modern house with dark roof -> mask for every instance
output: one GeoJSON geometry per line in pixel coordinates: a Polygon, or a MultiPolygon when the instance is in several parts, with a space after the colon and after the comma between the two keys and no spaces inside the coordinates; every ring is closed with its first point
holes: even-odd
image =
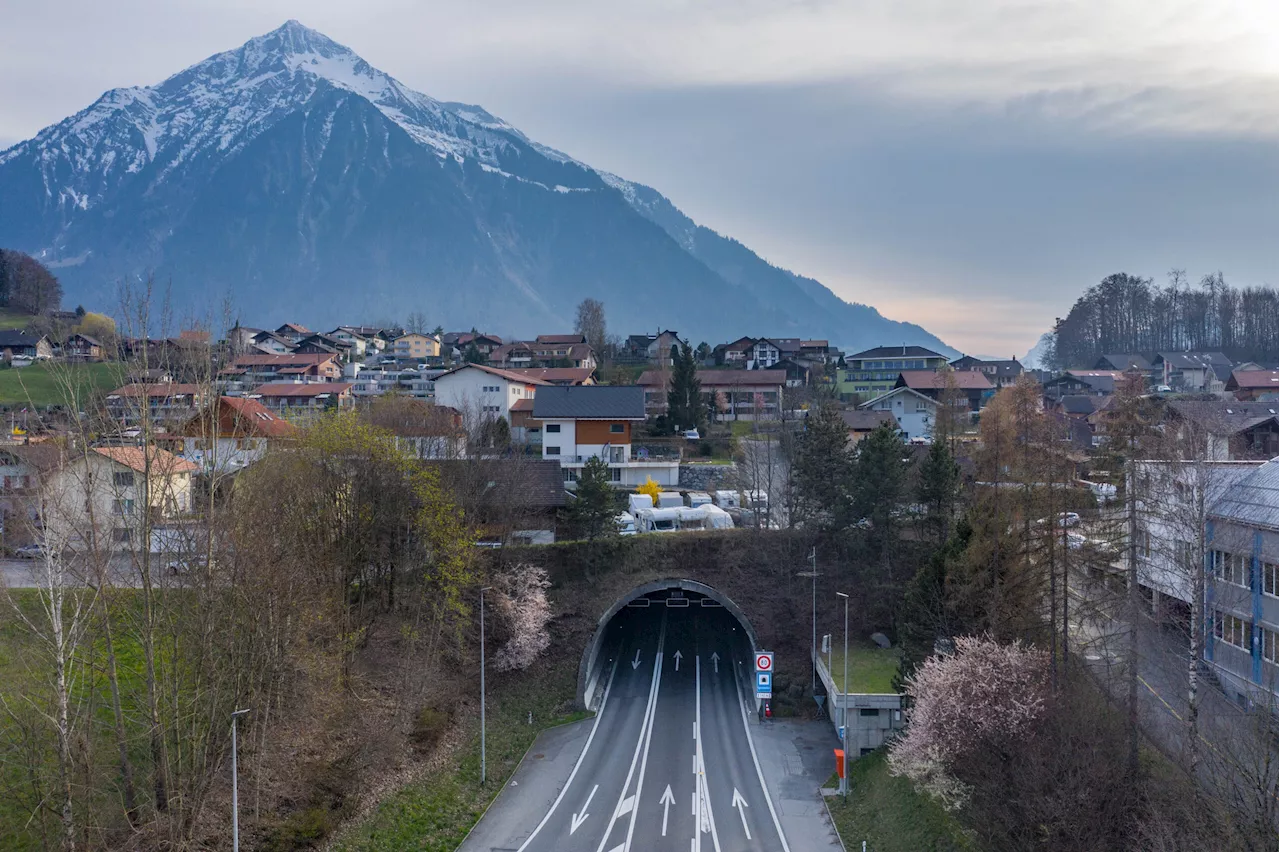
{"type": "Polygon", "coordinates": [[[47,336],[31,334],[24,330],[2,330],[0,334],[0,355],[4,360],[9,361],[16,357],[22,357],[34,359],[44,359],[51,358],[53,353],[52,345],[47,336]]]}
{"type": "MultiPolygon", "coordinates": [[[[787,379],[787,372],[780,370],[707,369],[695,371],[703,398],[718,421],[768,419],[777,419],[781,413],[782,391],[787,379]]],[[[645,408],[652,416],[666,412],[669,371],[648,370],[641,375],[635,384],[644,388],[645,408]]]]}
{"type": "Polygon", "coordinates": [[[533,402],[532,418],[542,425],[542,459],[549,461],[559,461],[566,488],[574,488],[587,461],[594,456],[602,460],[609,466],[610,479],[617,487],[634,488],[651,478],[665,487],[678,485],[679,457],[654,458],[648,450],[632,452],[633,427],[646,419],[644,389],[639,386],[552,386],[539,388],[533,402]]]}
{"type": "Polygon", "coordinates": [[[1001,360],[984,360],[975,358],[971,356],[965,356],[950,363],[952,369],[958,371],[972,371],[981,373],[986,376],[993,387],[1001,388],[1013,385],[1024,371],[1023,367],[1017,359],[1001,360]]]}
{"type": "Polygon", "coordinates": [[[840,372],[839,392],[843,399],[857,397],[865,401],[893,389],[902,371],[937,370],[948,364],[946,356],[920,346],[880,346],[844,357],[846,368],[840,372]]]}
{"type": "Polygon", "coordinates": [[[985,407],[986,402],[996,391],[984,373],[975,371],[957,370],[939,372],[927,370],[910,370],[901,372],[894,385],[895,389],[905,387],[932,399],[939,401],[950,391],[965,399],[970,411],[978,411],[985,407]]]}
{"type": "Polygon", "coordinates": [[[1152,366],[1149,358],[1139,353],[1120,353],[1116,354],[1103,354],[1092,366],[1093,370],[1110,370],[1121,371],[1136,370],[1145,374],[1149,372],[1152,366]]]}
{"type": "Polygon", "coordinates": [[[1189,352],[1159,352],[1152,362],[1152,379],[1162,385],[1169,386],[1175,390],[1196,391],[1219,391],[1230,377],[1232,366],[1231,360],[1221,352],[1189,352]]]}

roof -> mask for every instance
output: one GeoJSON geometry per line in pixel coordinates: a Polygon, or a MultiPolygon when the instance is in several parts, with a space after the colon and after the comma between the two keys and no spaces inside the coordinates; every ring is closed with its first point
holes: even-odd
{"type": "Polygon", "coordinates": [[[954,370],[949,373],[924,370],[901,371],[898,381],[904,386],[916,390],[945,390],[950,380],[958,390],[984,390],[992,387],[985,374],[976,371],[964,370],[954,370]]]}
{"type": "Polygon", "coordinates": [[[294,323],[285,323],[276,329],[277,332],[289,332],[303,334],[310,334],[311,330],[302,325],[294,323]]]}
{"type": "Polygon", "coordinates": [[[1099,407],[1099,403],[1104,399],[1110,399],[1087,395],[1064,395],[1058,403],[1066,414],[1083,415],[1091,414],[1099,407]]]}
{"type": "Polygon", "coordinates": [[[1211,515],[1250,526],[1276,530],[1278,526],[1277,519],[1280,514],[1280,459],[1272,459],[1235,481],[1210,511],[1211,515]]]}
{"type": "Polygon", "coordinates": [[[1268,421],[1277,421],[1277,403],[1261,402],[1239,402],[1232,400],[1173,400],[1169,402],[1169,409],[1177,415],[1202,427],[1213,435],[1233,435],[1268,421]]]}
{"type": "Polygon", "coordinates": [[[1274,370],[1236,370],[1232,372],[1229,388],[1234,389],[1275,389],[1280,388],[1280,371],[1274,370]]]}
{"type": "Polygon", "coordinates": [[[228,397],[224,396],[219,398],[218,405],[234,411],[237,432],[241,431],[266,438],[276,438],[291,437],[297,433],[297,428],[292,424],[282,420],[256,400],[244,397],[228,397]]]}
{"type": "Polygon", "coordinates": [[[552,384],[568,384],[577,385],[582,384],[591,379],[594,374],[594,370],[590,368],[512,368],[506,371],[515,373],[528,378],[536,378],[552,384]]]}
{"type": "Polygon", "coordinates": [[[516,401],[511,405],[510,410],[512,412],[532,412],[534,407],[534,400],[529,398],[524,398],[516,401]]]}
{"type": "Polygon", "coordinates": [[[533,416],[538,420],[555,419],[645,420],[644,388],[637,386],[578,386],[562,387],[556,386],[540,388],[534,398],[533,416]]]}
{"type": "Polygon", "coordinates": [[[78,338],[94,346],[101,346],[101,343],[97,339],[85,334],[76,332],[68,337],[68,341],[78,338]]]}
{"type": "Polygon", "coordinates": [[[477,369],[487,373],[513,382],[537,385],[550,385],[547,381],[529,376],[523,375],[517,370],[501,369],[479,364],[463,364],[444,373],[437,377],[436,382],[448,376],[470,369],[477,369]]]}
{"type": "Polygon", "coordinates": [[[857,360],[879,358],[946,358],[942,354],[919,346],[879,346],[846,357],[846,360],[857,360]]]}
{"type": "MultiPolygon", "coordinates": [[[[480,498],[485,504],[508,509],[552,509],[564,506],[567,501],[560,461],[520,457],[512,459],[431,460],[422,462],[424,466],[438,470],[442,484],[452,493],[466,497],[469,491],[479,490],[484,493],[480,498]],[[477,482],[483,487],[476,490],[477,482]]],[[[477,514],[483,519],[486,513],[486,505],[481,505],[477,514]]]]}
{"type": "Polygon", "coordinates": [[[937,406],[939,403],[935,400],[926,396],[918,391],[905,386],[899,386],[858,405],[858,409],[866,409],[881,400],[897,395],[911,395],[926,402],[930,405],[937,406]]]}
{"type": "Polygon", "coordinates": [[[537,335],[535,342],[542,344],[582,344],[586,343],[586,339],[584,335],[580,334],[551,334],[549,335],[537,335]]]}
{"type": "Polygon", "coordinates": [[[1176,369],[1211,369],[1216,366],[1230,366],[1232,361],[1222,352],[1188,352],[1162,352],[1157,354],[1157,361],[1161,361],[1176,369]]]}
{"type": "Polygon", "coordinates": [[[882,423],[896,424],[896,419],[891,411],[884,410],[845,410],[840,413],[848,429],[855,431],[873,431],[882,423]]]}
{"type": "MultiPolygon", "coordinates": [[[[783,370],[727,370],[696,370],[696,376],[703,388],[729,386],[771,386],[785,384],[787,373],[783,370]]],[[[661,371],[649,370],[643,373],[637,381],[638,386],[660,386],[664,383],[661,371]]]]}
{"type": "Polygon", "coordinates": [[[1125,370],[1132,368],[1145,372],[1151,369],[1151,361],[1141,354],[1133,353],[1120,353],[1118,354],[1104,354],[1098,361],[1099,365],[1107,365],[1116,370],[1125,370]]]}
{"type": "Polygon", "coordinates": [[[335,356],[327,353],[282,353],[280,354],[249,354],[237,356],[232,362],[232,367],[271,366],[310,365],[318,365],[333,360],[335,356]]]}
{"type": "Polygon", "coordinates": [[[163,398],[179,396],[199,396],[204,389],[201,385],[195,384],[169,383],[130,383],[112,391],[107,395],[108,399],[115,397],[122,398],[156,397],[163,398]]]}
{"type": "Polygon", "coordinates": [[[802,348],[829,348],[829,341],[825,339],[820,339],[818,340],[801,340],[800,344],[802,348]]]}
{"type": "Polygon", "coordinates": [[[340,394],[349,390],[354,385],[350,383],[325,382],[311,383],[301,383],[282,382],[263,384],[251,392],[256,396],[276,398],[291,397],[316,397],[328,394],[340,394]]]}
{"type": "Polygon", "coordinates": [[[35,347],[41,340],[45,339],[45,335],[33,335],[24,330],[2,330],[0,333],[0,347],[35,347]]]}
{"type": "Polygon", "coordinates": [[[116,463],[140,472],[146,472],[149,460],[151,470],[162,475],[198,471],[199,467],[195,464],[158,447],[148,447],[145,455],[142,447],[130,446],[113,446],[111,447],[96,447],[93,451],[116,463]]]}

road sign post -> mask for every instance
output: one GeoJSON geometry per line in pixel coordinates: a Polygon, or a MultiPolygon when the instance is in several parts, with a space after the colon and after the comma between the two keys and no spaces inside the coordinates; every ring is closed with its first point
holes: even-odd
{"type": "Polygon", "coordinates": [[[756,679],[756,696],[758,701],[770,700],[772,696],[772,682],[774,654],[770,651],[757,651],[754,656],[756,679]]]}

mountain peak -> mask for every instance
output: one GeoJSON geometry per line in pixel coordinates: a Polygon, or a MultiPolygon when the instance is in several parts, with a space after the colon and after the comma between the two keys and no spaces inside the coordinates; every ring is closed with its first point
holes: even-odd
{"type": "Polygon", "coordinates": [[[288,56],[311,54],[330,56],[338,54],[355,55],[349,48],[334,41],[322,33],[307,27],[295,19],[289,19],[279,27],[263,35],[249,40],[240,50],[245,51],[256,49],[265,54],[288,56]]]}

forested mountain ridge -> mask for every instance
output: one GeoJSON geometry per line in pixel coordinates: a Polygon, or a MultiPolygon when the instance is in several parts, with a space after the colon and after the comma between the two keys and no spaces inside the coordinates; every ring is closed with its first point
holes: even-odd
{"type": "Polygon", "coordinates": [[[1262,286],[1235,288],[1226,283],[1221,273],[1203,276],[1197,285],[1191,285],[1182,272],[1173,272],[1165,286],[1156,286],[1152,279],[1121,273],[1110,275],[1078,297],[1067,316],[1055,321],[1052,352],[1046,354],[1045,363],[1061,369],[1090,366],[1102,355],[1116,353],[1152,353],[1164,351],[1222,351],[1236,361],[1251,361],[1275,366],[1280,345],[1280,296],[1274,288],[1262,286]]]}

